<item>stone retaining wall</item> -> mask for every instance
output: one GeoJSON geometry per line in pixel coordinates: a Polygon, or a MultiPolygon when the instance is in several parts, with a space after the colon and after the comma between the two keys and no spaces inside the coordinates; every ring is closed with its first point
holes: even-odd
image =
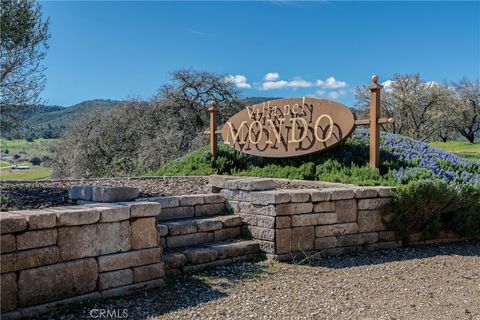
{"type": "MultiPolygon", "coordinates": [[[[283,261],[307,257],[311,255],[324,256],[358,252],[365,249],[371,250],[402,246],[402,241],[396,241],[394,232],[386,229],[389,216],[388,209],[393,188],[389,187],[361,187],[349,185],[308,182],[303,185],[299,180],[290,184],[295,185],[296,189],[276,189],[278,185],[285,185],[285,179],[259,179],[218,176],[213,176],[210,180],[211,185],[226,197],[228,206],[232,208],[234,212],[242,217],[244,224],[242,228],[243,235],[259,241],[261,249],[271,258],[283,261]]],[[[424,239],[422,234],[413,234],[408,244],[423,244],[463,240],[452,234],[443,234],[433,239],[424,239]]]]}
{"type": "Polygon", "coordinates": [[[137,289],[156,287],[164,285],[164,264],[162,260],[162,252],[156,227],[156,218],[161,211],[161,204],[151,202],[131,202],[112,204],[96,204],[80,206],[54,207],[47,210],[38,210],[2,212],[0,221],[1,237],[1,303],[2,319],[32,316],[72,302],[123,295],[137,289]]]}
{"type": "MultiPolygon", "coordinates": [[[[0,212],[1,247],[1,305],[2,319],[26,317],[42,313],[73,302],[124,295],[135,290],[163,286],[167,262],[171,271],[192,272],[204,266],[217,265],[212,259],[223,259],[217,263],[241,261],[256,253],[259,245],[264,254],[276,260],[302,259],[310,255],[332,255],[400,246],[392,231],[387,230],[383,220],[389,215],[382,215],[381,210],[390,203],[391,187],[366,187],[316,182],[291,181],[282,179],[260,179],[223,176],[211,176],[210,189],[219,193],[141,199],[137,201],[111,204],[99,203],[34,210],[0,212]],[[238,238],[242,236],[256,240],[225,244],[219,244],[207,250],[176,254],[175,248],[238,238]],[[168,255],[162,253],[164,249],[173,251],[168,255]],[[191,264],[185,266],[187,259],[191,264]]],[[[455,236],[445,234],[433,239],[425,239],[419,234],[413,234],[409,244],[423,244],[463,240],[455,236]]]]}

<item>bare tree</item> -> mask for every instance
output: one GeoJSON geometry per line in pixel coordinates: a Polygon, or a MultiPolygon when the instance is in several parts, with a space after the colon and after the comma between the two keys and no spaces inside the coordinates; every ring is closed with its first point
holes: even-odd
{"type": "Polygon", "coordinates": [[[449,116],[452,120],[452,125],[456,131],[466,138],[469,142],[474,143],[476,137],[480,132],[480,84],[479,80],[470,80],[466,79],[454,83],[455,96],[454,103],[454,110],[449,116]]]}
{"type": "MultiPolygon", "coordinates": [[[[434,118],[436,111],[450,101],[451,91],[446,85],[434,82],[424,82],[418,73],[416,74],[404,74],[406,75],[395,74],[393,78],[385,84],[385,88],[382,92],[381,105],[382,116],[395,118],[395,124],[391,126],[386,126],[385,129],[392,132],[406,135],[421,140],[425,140],[432,139],[435,134],[436,130],[434,118]]],[[[368,106],[370,98],[367,87],[356,88],[356,92],[357,106],[364,108],[368,106]]]]}
{"type": "Polygon", "coordinates": [[[162,165],[183,155],[207,143],[208,137],[202,133],[209,124],[209,114],[207,108],[212,100],[219,102],[221,118],[229,117],[239,110],[238,93],[232,83],[224,82],[224,76],[190,70],[184,70],[173,73],[173,83],[162,87],[156,96],[149,101],[130,101],[109,111],[95,114],[72,126],[60,142],[56,158],[55,175],[63,177],[91,177],[141,174],[158,168],[162,165]]]}
{"type": "Polygon", "coordinates": [[[43,21],[42,16],[41,6],[33,0],[2,0],[0,11],[0,37],[1,41],[0,62],[0,99],[1,113],[0,122],[2,130],[6,130],[20,119],[23,111],[29,110],[40,102],[39,95],[44,88],[46,79],[44,73],[45,68],[42,64],[48,46],[47,41],[50,36],[48,32],[49,20],[43,21]]]}

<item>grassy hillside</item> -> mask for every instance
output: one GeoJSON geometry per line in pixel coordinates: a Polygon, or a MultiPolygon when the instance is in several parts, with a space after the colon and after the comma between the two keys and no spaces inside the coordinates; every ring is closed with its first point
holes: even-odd
{"type": "Polygon", "coordinates": [[[41,157],[45,156],[52,157],[52,151],[53,146],[57,143],[58,139],[39,139],[32,141],[28,141],[24,139],[13,139],[15,140],[0,139],[1,151],[2,155],[6,155],[11,156],[18,155],[25,158],[29,158],[35,156],[41,157]]]}
{"type": "Polygon", "coordinates": [[[462,157],[474,160],[476,159],[480,159],[480,142],[473,144],[466,141],[450,141],[446,142],[434,142],[430,143],[430,145],[455,154],[462,157]]]}
{"type": "Polygon", "coordinates": [[[103,110],[107,110],[114,107],[121,101],[97,99],[85,101],[69,107],[51,106],[41,106],[20,116],[24,119],[21,124],[14,129],[8,132],[2,132],[2,137],[6,137],[18,139],[59,138],[69,125],[77,121],[89,113],[103,110]]]}
{"type": "Polygon", "coordinates": [[[52,171],[51,167],[46,167],[42,165],[33,165],[28,162],[21,162],[17,165],[26,165],[31,168],[28,170],[12,170],[8,167],[0,167],[0,180],[4,181],[5,180],[32,180],[47,179],[51,177],[52,171]]]}
{"type": "MultiPolygon", "coordinates": [[[[47,157],[52,159],[53,155],[53,148],[59,139],[39,139],[32,141],[27,141],[23,139],[10,140],[4,139],[0,139],[1,152],[2,156],[8,156],[13,157],[17,155],[22,159],[30,159],[34,157],[38,157],[43,160],[47,157]]],[[[50,178],[52,173],[51,163],[47,162],[43,162],[39,165],[32,165],[29,161],[13,162],[2,161],[0,164],[0,180],[34,180],[50,178]],[[26,165],[31,168],[28,170],[12,170],[9,168],[13,165],[26,165]]]]}

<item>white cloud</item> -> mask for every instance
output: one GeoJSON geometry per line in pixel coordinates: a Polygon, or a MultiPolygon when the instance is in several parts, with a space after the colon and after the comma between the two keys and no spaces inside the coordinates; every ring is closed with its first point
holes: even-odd
{"type": "Polygon", "coordinates": [[[251,86],[248,82],[247,84],[247,78],[243,75],[230,75],[224,78],[226,82],[234,83],[237,87],[247,89],[251,88],[251,86]]]}
{"type": "Polygon", "coordinates": [[[300,78],[295,78],[294,80],[290,81],[281,80],[275,81],[266,81],[261,84],[260,89],[265,91],[268,90],[278,89],[291,88],[307,88],[312,86],[312,83],[308,81],[304,80],[300,78]]]}
{"type": "Polygon", "coordinates": [[[316,85],[322,88],[329,89],[333,89],[342,88],[347,86],[347,83],[343,81],[339,81],[337,80],[332,76],[324,80],[318,80],[316,81],[316,85]]]}
{"type": "Polygon", "coordinates": [[[271,73],[267,73],[264,77],[264,80],[267,81],[275,81],[279,79],[280,77],[279,73],[275,72],[269,72],[271,73]]]}
{"type": "Polygon", "coordinates": [[[280,89],[285,88],[288,86],[288,82],[283,80],[279,80],[281,81],[268,81],[261,84],[260,89],[261,90],[265,90],[280,89]]]}
{"type": "Polygon", "coordinates": [[[324,96],[326,92],[325,90],[318,90],[317,92],[316,90],[316,95],[319,96],[324,96]]]}
{"type": "Polygon", "coordinates": [[[438,87],[439,85],[440,84],[436,81],[428,81],[424,84],[428,87],[438,87]]]}
{"type": "Polygon", "coordinates": [[[336,99],[342,96],[347,94],[347,91],[345,90],[340,90],[336,91],[333,91],[329,92],[327,96],[332,99],[336,99]]]}
{"type": "Polygon", "coordinates": [[[308,81],[304,80],[300,78],[296,79],[295,79],[289,82],[288,85],[289,87],[298,88],[296,87],[301,87],[305,88],[313,86],[312,85],[312,83],[308,81]]]}
{"type": "Polygon", "coordinates": [[[392,86],[394,83],[395,82],[391,80],[387,80],[380,84],[385,88],[383,89],[387,92],[390,92],[392,90],[392,86]]]}

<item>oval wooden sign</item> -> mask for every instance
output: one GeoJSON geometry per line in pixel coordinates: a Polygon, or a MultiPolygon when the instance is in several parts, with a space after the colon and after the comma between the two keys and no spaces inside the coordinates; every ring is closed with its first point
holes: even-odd
{"type": "Polygon", "coordinates": [[[231,117],[224,125],[222,131],[222,136],[224,143],[237,150],[252,155],[277,158],[301,156],[321,151],[331,147],[346,139],[354,130],[355,116],[345,105],[328,100],[311,98],[290,98],[288,99],[278,99],[250,106],[231,117]]]}

